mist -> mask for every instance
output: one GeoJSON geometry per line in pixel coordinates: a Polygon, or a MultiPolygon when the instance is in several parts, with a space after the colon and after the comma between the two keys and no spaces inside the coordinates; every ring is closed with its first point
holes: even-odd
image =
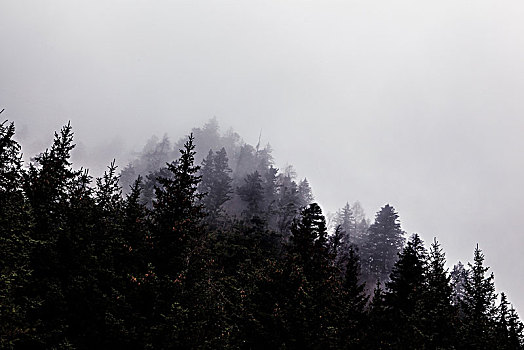
{"type": "Polygon", "coordinates": [[[430,3],[413,1],[350,1],[297,2],[129,1],[4,1],[0,7],[0,107],[6,109],[2,117],[15,121],[25,157],[31,157],[50,145],[52,133],[70,120],[75,130],[76,160],[99,175],[114,157],[122,170],[136,155],[152,135],[168,135],[173,143],[216,115],[223,132],[231,126],[248,144],[271,143],[276,168],[293,164],[301,179],[306,176],[323,211],[332,212],[359,199],[370,219],[386,202],[397,208],[404,231],[419,233],[426,243],[437,237],[446,251],[449,265],[470,261],[477,242],[486,254],[486,264],[495,272],[497,289],[506,292],[519,311],[524,312],[524,282],[521,278],[524,262],[518,257],[524,240],[520,220],[523,197],[524,159],[518,155],[524,148],[524,102],[521,96],[524,89],[524,3],[515,1],[441,1],[430,3]]]}

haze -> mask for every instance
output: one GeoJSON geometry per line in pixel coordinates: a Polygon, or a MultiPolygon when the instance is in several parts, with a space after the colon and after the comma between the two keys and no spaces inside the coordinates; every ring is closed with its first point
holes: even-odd
{"type": "Polygon", "coordinates": [[[168,133],[174,141],[215,115],[224,130],[231,126],[248,142],[256,144],[261,129],[263,142],[272,144],[277,167],[292,163],[301,177],[308,177],[317,200],[326,211],[333,211],[350,201],[360,200],[370,218],[386,202],[398,209],[405,231],[419,233],[428,244],[436,235],[447,253],[448,263],[471,261],[474,247],[478,242],[495,274],[498,291],[505,291],[520,311],[524,310],[524,261],[521,257],[524,162],[524,118],[524,3],[517,1],[260,1],[41,1],[0,1],[0,108],[7,108],[2,117],[15,121],[24,153],[31,156],[49,146],[53,133],[70,119],[77,135],[77,158],[97,173],[115,157],[122,167],[129,159],[129,150],[139,150],[150,136],[168,133]]]}

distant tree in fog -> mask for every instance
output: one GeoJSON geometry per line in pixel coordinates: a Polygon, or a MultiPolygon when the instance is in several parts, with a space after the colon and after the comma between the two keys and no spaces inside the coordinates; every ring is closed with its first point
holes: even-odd
{"type": "Polygon", "coordinates": [[[231,199],[232,189],[231,184],[232,180],[230,176],[231,170],[228,164],[228,158],[224,147],[222,148],[214,154],[212,150],[209,151],[208,156],[202,161],[201,173],[202,179],[198,186],[199,193],[205,194],[202,200],[203,205],[211,216],[211,217],[215,217],[222,211],[222,207],[227,201],[231,199]]]}
{"type": "Polygon", "coordinates": [[[402,229],[398,220],[398,215],[393,207],[387,204],[376,214],[374,223],[369,227],[366,240],[362,244],[361,249],[363,273],[368,283],[374,284],[378,280],[384,282],[388,280],[389,274],[398,258],[397,255],[402,249],[405,241],[404,237],[405,233],[402,229]]]}

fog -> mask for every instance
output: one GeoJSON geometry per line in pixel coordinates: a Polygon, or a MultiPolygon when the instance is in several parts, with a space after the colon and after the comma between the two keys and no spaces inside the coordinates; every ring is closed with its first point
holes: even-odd
{"type": "Polygon", "coordinates": [[[326,211],[333,211],[349,202],[360,200],[370,218],[387,202],[398,210],[405,231],[419,233],[428,244],[436,235],[446,251],[449,264],[471,261],[477,242],[495,274],[498,291],[505,291],[520,312],[524,312],[524,262],[521,258],[524,159],[520,154],[524,148],[524,36],[524,3],[517,1],[300,1],[84,1],[5,1],[0,2],[0,108],[7,109],[1,116],[15,122],[26,157],[41,151],[51,143],[52,133],[70,120],[75,130],[78,147],[74,156],[97,173],[115,157],[122,168],[153,134],[161,136],[167,133],[174,141],[216,115],[223,131],[232,126],[248,143],[256,144],[261,131],[262,142],[272,144],[277,168],[291,162],[301,177],[307,177],[317,200],[326,211]]]}

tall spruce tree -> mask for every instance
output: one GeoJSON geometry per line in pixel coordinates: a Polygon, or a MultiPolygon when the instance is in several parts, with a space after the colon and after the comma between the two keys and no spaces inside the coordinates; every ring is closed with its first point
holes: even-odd
{"type": "Polygon", "coordinates": [[[465,282],[465,294],[461,304],[463,313],[461,332],[462,344],[465,349],[492,349],[497,346],[494,342],[495,312],[495,302],[496,298],[493,273],[487,275],[489,268],[484,266],[484,255],[477,245],[474,254],[474,264],[468,263],[470,271],[469,275],[465,282]]]}
{"type": "Polygon", "coordinates": [[[340,348],[351,349],[362,348],[364,344],[363,340],[365,335],[367,325],[366,320],[366,306],[369,299],[365,292],[365,284],[361,281],[360,270],[360,261],[357,250],[354,246],[350,246],[348,250],[344,276],[342,286],[342,290],[340,304],[340,330],[338,335],[340,348]]]}
{"type": "Polygon", "coordinates": [[[294,221],[292,225],[286,264],[287,276],[283,287],[285,291],[282,302],[286,305],[285,312],[286,336],[285,347],[297,348],[318,347],[325,347],[328,342],[326,322],[330,322],[324,317],[330,308],[319,301],[325,299],[329,294],[328,280],[330,263],[327,242],[327,233],[326,224],[320,208],[315,202],[302,210],[300,218],[294,221]]]}
{"type": "Polygon", "coordinates": [[[398,258],[398,254],[402,249],[405,240],[404,236],[405,232],[401,228],[398,218],[399,216],[393,207],[387,204],[376,214],[375,221],[369,228],[368,232],[368,236],[361,248],[363,273],[366,279],[368,285],[372,285],[378,281],[387,281],[394,265],[398,258]]]}
{"type": "Polygon", "coordinates": [[[249,217],[259,216],[263,199],[263,192],[262,179],[258,171],[256,171],[251,174],[247,174],[244,181],[243,185],[237,189],[237,191],[243,201],[247,203],[247,209],[244,214],[249,217]]]}
{"type": "Polygon", "coordinates": [[[31,267],[29,261],[33,244],[30,238],[30,232],[33,223],[30,208],[24,197],[22,189],[22,181],[23,173],[20,146],[13,138],[15,131],[14,123],[2,122],[0,126],[0,252],[0,312],[0,348],[12,348],[20,338],[31,336],[35,324],[27,319],[27,312],[38,304],[33,300],[28,300],[24,295],[24,290],[31,281],[31,267]]]}
{"type": "Polygon", "coordinates": [[[422,330],[425,336],[424,342],[428,347],[436,349],[451,349],[456,342],[456,311],[452,304],[453,291],[451,285],[451,278],[445,267],[446,260],[443,250],[438,242],[435,238],[430,248],[429,257],[426,270],[426,276],[427,286],[424,292],[423,297],[418,307],[422,326],[422,330]]]}
{"type": "Polygon", "coordinates": [[[300,207],[304,207],[313,202],[314,198],[313,193],[312,195],[312,190],[307,179],[305,178],[299,182],[297,190],[298,191],[299,205],[300,207]]]}
{"type": "Polygon", "coordinates": [[[407,245],[399,255],[399,259],[394,266],[390,278],[386,285],[385,303],[389,309],[389,316],[391,320],[391,326],[389,330],[390,336],[390,341],[393,348],[418,349],[424,344],[425,340],[421,332],[422,325],[420,321],[421,315],[417,307],[422,303],[426,289],[426,262],[427,254],[422,241],[417,234],[413,234],[408,241],[407,245]]]}
{"type": "Polygon", "coordinates": [[[231,170],[228,165],[228,160],[225,148],[220,149],[222,150],[216,152],[215,154],[210,150],[208,155],[202,163],[201,172],[201,181],[198,186],[199,193],[205,194],[202,200],[204,207],[209,214],[211,219],[216,218],[222,210],[222,206],[231,198],[232,189],[231,184],[232,180],[230,176],[231,170]]]}
{"type": "MultiPolygon", "coordinates": [[[[60,133],[56,133],[51,148],[36,156],[30,165],[28,171],[24,173],[24,190],[32,210],[34,225],[31,231],[31,238],[35,244],[30,259],[32,274],[31,282],[26,293],[31,299],[41,300],[40,306],[32,311],[29,316],[37,326],[35,336],[25,341],[23,346],[30,347],[58,347],[69,343],[67,331],[68,325],[68,319],[71,314],[64,296],[67,292],[71,278],[76,274],[71,258],[75,258],[76,264],[81,261],[75,256],[68,223],[69,201],[71,190],[78,189],[87,189],[86,182],[90,181],[78,171],[72,171],[70,159],[70,152],[74,148],[72,127],[69,123],[61,129],[60,133]]],[[[85,200],[90,200],[88,195],[85,200]]]]}
{"type": "Polygon", "coordinates": [[[192,234],[194,229],[202,217],[202,207],[198,202],[203,196],[196,191],[201,178],[197,173],[201,167],[194,165],[195,147],[193,142],[194,138],[190,135],[183,148],[179,159],[167,164],[167,169],[172,176],[157,178],[160,186],[155,188],[156,197],[153,203],[152,219],[153,223],[153,240],[155,247],[156,267],[166,272],[172,273],[179,272],[187,266],[185,256],[187,253],[188,243],[193,239],[192,234]]]}
{"type": "Polygon", "coordinates": [[[508,348],[514,350],[519,350],[524,349],[524,325],[520,319],[515,309],[511,306],[508,313],[508,317],[507,321],[508,327],[508,348]]]}

